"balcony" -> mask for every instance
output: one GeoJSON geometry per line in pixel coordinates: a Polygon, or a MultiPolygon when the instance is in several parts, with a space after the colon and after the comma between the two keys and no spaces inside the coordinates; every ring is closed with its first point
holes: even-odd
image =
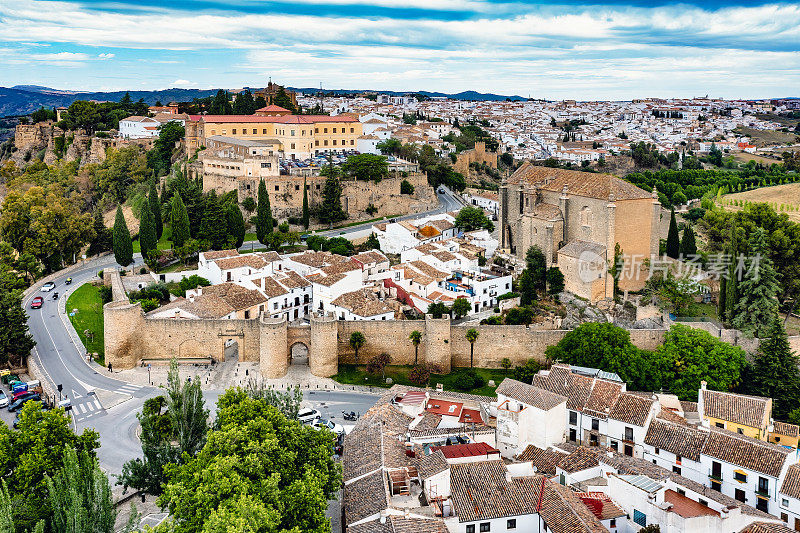
{"type": "Polygon", "coordinates": [[[709,473],[709,478],[714,481],[721,482],[723,481],[723,478],[721,472],[713,472],[709,473]]]}
{"type": "Polygon", "coordinates": [[[770,497],[770,493],[768,487],[760,487],[755,490],[756,495],[760,498],[764,498],[767,499],[770,497]]]}

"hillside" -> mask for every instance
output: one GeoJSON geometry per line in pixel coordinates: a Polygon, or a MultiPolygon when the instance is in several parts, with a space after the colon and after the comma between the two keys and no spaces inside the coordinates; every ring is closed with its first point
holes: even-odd
{"type": "Polygon", "coordinates": [[[800,222],[800,183],[792,183],[760,188],[747,191],[724,195],[722,199],[723,208],[730,211],[737,211],[741,209],[741,206],[729,205],[729,201],[740,201],[756,203],[767,203],[773,206],[778,205],[778,211],[781,213],[786,213],[791,220],[795,222],[800,222]],[[783,210],[780,206],[784,206],[783,210]]]}
{"type": "MultiPolygon", "coordinates": [[[[127,91],[101,92],[74,92],[33,85],[19,85],[9,88],[0,86],[0,117],[28,114],[41,107],[52,108],[61,106],[65,107],[77,100],[119,101],[127,91]]],[[[145,103],[151,105],[158,101],[165,103],[172,101],[187,101],[214,95],[218,89],[207,90],[174,88],[156,91],[129,91],[131,98],[135,101],[143,99],[145,103]]],[[[519,96],[507,96],[490,93],[481,93],[474,91],[465,91],[453,94],[424,91],[418,91],[418,94],[434,97],[445,97],[464,100],[501,101],[508,99],[517,101],[525,99],[519,96]]],[[[325,92],[343,95],[358,94],[369,90],[341,89],[324,89],[325,92]]],[[[320,89],[288,87],[289,89],[304,93],[316,93],[320,89]]],[[[384,94],[399,95],[408,94],[408,92],[386,91],[374,91],[384,94]]]]}

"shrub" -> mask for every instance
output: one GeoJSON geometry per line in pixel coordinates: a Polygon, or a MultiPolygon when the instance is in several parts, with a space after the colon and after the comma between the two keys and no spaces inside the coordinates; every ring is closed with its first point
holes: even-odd
{"type": "Polygon", "coordinates": [[[469,369],[459,374],[453,381],[453,385],[457,390],[465,392],[484,386],[487,382],[473,369],[469,369]]]}
{"type": "Polygon", "coordinates": [[[404,179],[401,183],[400,189],[400,193],[409,195],[414,193],[414,187],[409,181],[404,179]]]}
{"type": "Polygon", "coordinates": [[[441,369],[437,365],[428,363],[429,364],[421,364],[413,367],[407,376],[410,382],[420,386],[426,385],[430,378],[431,374],[441,372],[441,369]]]}
{"type": "Polygon", "coordinates": [[[100,286],[98,289],[99,294],[103,304],[108,303],[112,301],[112,290],[110,286],[100,286]]]}

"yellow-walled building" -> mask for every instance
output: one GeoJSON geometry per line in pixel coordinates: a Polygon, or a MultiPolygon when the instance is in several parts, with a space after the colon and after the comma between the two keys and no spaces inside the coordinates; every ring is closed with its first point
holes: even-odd
{"type": "Polygon", "coordinates": [[[700,419],[708,421],[710,426],[724,429],[764,441],[768,440],[772,409],[772,398],[750,396],[710,390],[706,388],[706,382],[702,380],[698,398],[698,412],[700,419]]]}
{"type": "Polygon", "coordinates": [[[275,113],[267,116],[259,115],[190,115],[190,119],[186,124],[186,150],[191,157],[197,149],[205,146],[205,139],[214,136],[224,136],[247,140],[266,139],[278,140],[280,156],[287,159],[305,159],[324,152],[337,153],[355,150],[358,137],[362,135],[362,127],[358,119],[351,115],[334,116],[322,115],[288,115],[275,113]]]}

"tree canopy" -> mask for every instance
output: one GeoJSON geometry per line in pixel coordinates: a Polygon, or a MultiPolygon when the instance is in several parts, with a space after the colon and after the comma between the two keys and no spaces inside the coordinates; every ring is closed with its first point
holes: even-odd
{"type": "Polygon", "coordinates": [[[254,398],[234,388],[219,398],[215,427],[196,456],[188,457],[184,464],[166,467],[167,483],[159,502],[170,510],[172,524],[164,529],[177,533],[202,531],[211,532],[327,532],[331,526],[325,514],[327,502],[341,486],[340,466],[332,459],[332,448],[336,438],[330,431],[317,431],[294,420],[289,420],[276,408],[260,398],[254,398]]]}
{"type": "Polygon", "coordinates": [[[388,177],[388,163],[386,157],[379,155],[364,153],[349,156],[342,166],[343,172],[348,175],[354,177],[358,180],[379,182],[384,178],[388,177]]]}
{"type": "Polygon", "coordinates": [[[466,206],[460,209],[455,219],[455,225],[464,232],[474,231],[480,229],[485,229],[490,232],[494,231],[494,225],[481,208],[477,207],[466,206]]]}

